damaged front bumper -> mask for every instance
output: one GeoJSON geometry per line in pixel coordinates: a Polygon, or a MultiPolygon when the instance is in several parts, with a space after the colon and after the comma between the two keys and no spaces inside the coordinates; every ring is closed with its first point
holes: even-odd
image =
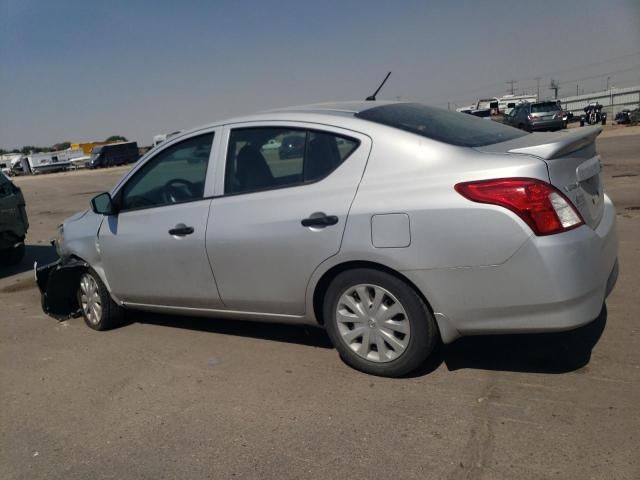
{"type": "Polygon", "coordinates": [[[43,310],[46,314],[58,319],[65,319],[80,315],[80,309],[77,296],[80,275],[88,268],[88,264],[84,261],[73,259],[66,261],[60,259],[55,262],[41,266],[34,264],[34,271],[38,287],[41,293],[41,302],[43,310]]]}

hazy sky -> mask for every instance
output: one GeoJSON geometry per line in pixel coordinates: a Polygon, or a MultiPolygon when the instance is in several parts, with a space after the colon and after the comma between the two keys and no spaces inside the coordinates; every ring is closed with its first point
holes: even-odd
{"type": "Polygon", "coordinates": [[[607,75],[614,86],[640,85],[640,0],[511,1],[374,1],[274,1],[0,0],[0,148],[15,148],[26,144],[49,145],[59,141],[101,140],[118,133],[148,146],[154,134],[184,129],[243,113],[294,104],[365,98],[391,69],[394,73],[378,98],[411,99],[446,107],[448,101],[463,105],[480,96],[506,94],[506,80],[517,79],[516,90],[536,91],[536,76],[541,76],[541,93],[547,96],[550,77],[560,80],[560,95],[575,94],[577,84],[587,92],[605,87],[607,75]]]}

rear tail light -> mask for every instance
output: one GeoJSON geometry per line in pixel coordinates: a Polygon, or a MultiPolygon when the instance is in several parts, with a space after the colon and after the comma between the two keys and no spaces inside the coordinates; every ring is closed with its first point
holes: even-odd
{"type": "Polygon", "coordinates": [[[460,183],[455,186],[456,191],[469,200],[476,202],[497,205],[511,210],[530,226],[534,233],[539,236],[560,233],[576,228],[584,223],[580,215],[565,196],[553,186],[540,180],[527,178],[506,178],[460,183]]]}

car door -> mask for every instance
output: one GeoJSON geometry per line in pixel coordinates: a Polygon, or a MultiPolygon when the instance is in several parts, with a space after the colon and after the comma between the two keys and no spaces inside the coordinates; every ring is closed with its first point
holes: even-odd
{"type": "Polygon", "coordinates": [[[215,149],[217,132],[210,130],[168,144],[137,168],[118,188],[113,198],[119,214],[106,217],[102,223],[98,237],[99,250],[102,256],[105,274],[112,292],[121,300],[129,304],[198,308],[214,308],[220,306],[220,299],[205,248],[205,236],[215,173],[215,149]]]}
{"type": "Polygon", "coordinates": [[[294,315],[305,314],[305,292],[310,275],[322,262],[339,251],[348,212],[363,174],[372,142],[366,135],[336,128],[282,122],[277,125],[251,123],[225,127],[226,158],[224,184],[219,176],[219,190],[224,192],[212,204],[206,239],[207,249],[225,307],[231,310],[294,315]],[[279,148],[264,148],[274,144],[280,144],[279,148]]]}

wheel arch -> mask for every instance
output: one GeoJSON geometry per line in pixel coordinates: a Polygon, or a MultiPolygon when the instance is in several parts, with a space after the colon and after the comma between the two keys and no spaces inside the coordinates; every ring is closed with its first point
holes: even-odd
{"type": "Polygon", "coordinates": [[[325,272],[322,275],[315,285],[313,293],[313,311],[316,321],[320,325],[324,325],[323,314],[323,302],[324,296],[331,282],[336,276],[345,271],[360,268],[366,268],[373,269],[387,273],[401,280],[414,290],[419,297],[424,301],[432,315],[434,314],[432,306],[421,290],[408,278],[399,272],[383,264],[372,261],[355,260],[340,263],[333,266],[325,272]]]}

